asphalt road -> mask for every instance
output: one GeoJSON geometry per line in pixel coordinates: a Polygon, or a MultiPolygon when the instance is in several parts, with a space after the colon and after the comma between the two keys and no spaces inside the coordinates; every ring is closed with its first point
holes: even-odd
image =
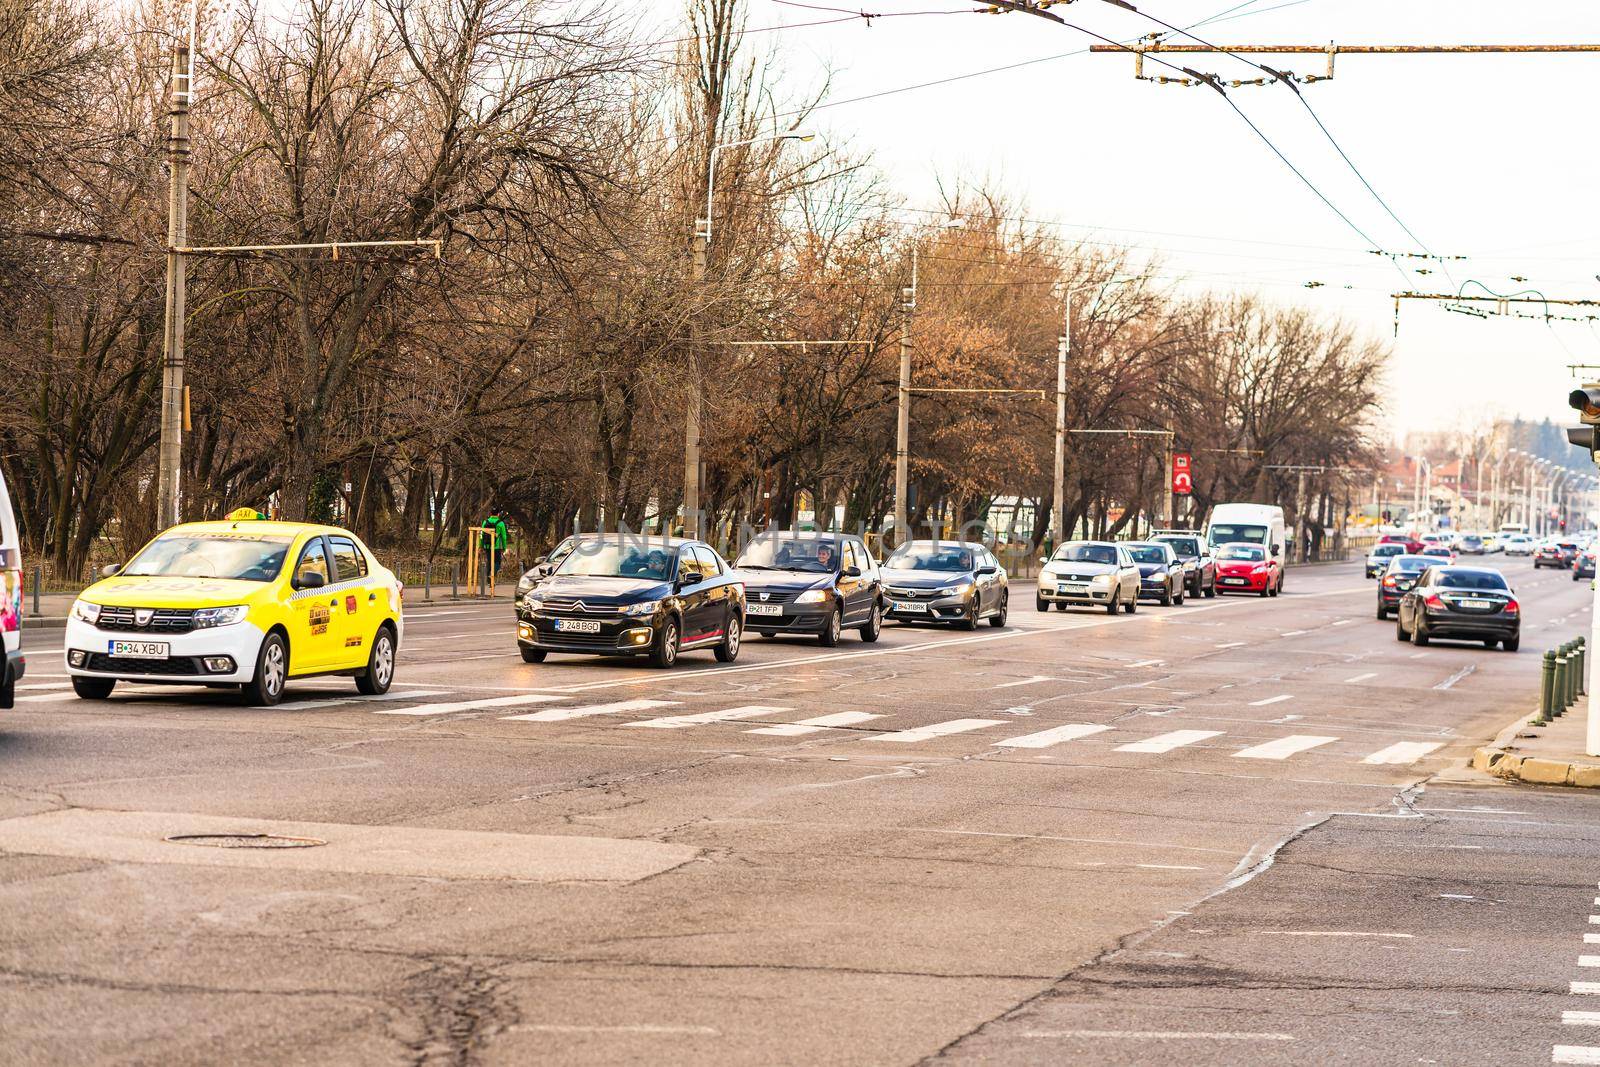
{"type": "Polygon", "coordinates": [[[674,670],[557,656],[537,667],[519,661],[508,603],[412,607],[393,699],[361,699],[344,679],[301,682],[278,709],[245,709],[227,692],[122,686],[108,704],[77,702],[49,655],[61,631],[31,632],[26,699],[0,718],[0,1027],[7,1062],[684,1063],[1152,1062],[1592,1063],[1556,1048],[1600,1046],[1600,998],[1582,995],[1586,938],[1600,885],[1600,800],[1583,793],[1498,785],[1451,769],[1534,701],[1539,650],[1588,629],[1588,584],[1497,557],[1524,601],[1524,647],[1518,655],[1447,643],[1414,649],[1373,618],[1374,588],[1353,564],[1291,571],[1285,595],[1143,606],[1135,616],[1032,611],[1030,588],[1018,586],[1009,628],[968,632],[889,626],[878,645],[751,639],[733,666],[693,652],[674,670]],[[225,849],[163,841],[169,835],[264,832],[327,841],[317,848],[225,849]]]}

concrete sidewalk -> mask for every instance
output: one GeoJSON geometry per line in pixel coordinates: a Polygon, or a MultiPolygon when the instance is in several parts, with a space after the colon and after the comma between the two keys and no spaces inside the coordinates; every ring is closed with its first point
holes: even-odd
{"type": "Polygon", "coordinates": [[[1544,726],[1531,725],[1537,710],[1519,718],[1500,733],[1493,742],[1477,749],[1471,762],[1473,768],[1504,779],[1531,783],[1600,788],[1600,757],[1585,755],[1587,720],[1587,697],[1581,697],[1573,707],[1544,726]]]}

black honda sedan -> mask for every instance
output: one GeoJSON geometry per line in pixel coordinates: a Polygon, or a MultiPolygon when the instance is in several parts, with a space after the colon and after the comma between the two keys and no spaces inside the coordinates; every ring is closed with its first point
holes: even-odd
{"type": "Polygon", "coordinates": [[[737,656],[743,631],[745,593],[739,577],[708,544],[693,540],[625,535],[585,536],[546,579],[518,601],[518,643],[525,662],[542,662],[550,652],[614,656],[647,655],[657,667],[672,667],[682,651],[712,647],[719,662],[732,662],[737,656]]]}
{"type": "Polygon", "coordinates": [[[1424,572],[1418,581],[1401,599],[1397,615],[1396,639],[1424,647],[1433,639],[1481,640],[1487,649],[1500,644],[1507,652],[1516,652],[1520,643],[1520,607],[1512,590],[1498,571],[1486,568],[1447,566],[1434,566],[1424,572]]]}
{"type": "Polygon", "coordinates": [[[734,563],[746,587],[746,627],[769,639],[779,633],[814,635],[824,647],[836,646],[844,629],[855,628],[864,642],[878,641],[883,617],[883,599],[879,567],[860,537],[830,532],[766,531],[753,538],[734,563]]]}
{"type": "Polygon", "coordinates": [[[1008,608],[1007,576],[992,553],[983,544],[957,541],[910,541],[896,549],[882,564],[883,583],[889,606],[888,617],[900,621],[952,623],[964,629],[975,629],[984,617],[996,628],[1005,626],[1008,608]]]}

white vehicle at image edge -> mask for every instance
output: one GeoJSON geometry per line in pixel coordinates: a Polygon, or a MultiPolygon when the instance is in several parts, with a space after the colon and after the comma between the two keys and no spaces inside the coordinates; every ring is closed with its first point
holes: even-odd
{"type": "Polygon", "coordinates": [[[1050,558],[1040,560],[1044,565],[1039,578],[1036,605],[1037,610],[1045,612],[1055,603],[1062,612],[1070,606],[1101,606],[1114,615],[1119,607],[1128,614],[1136,612],[1142,574],[1125,546],[1107,541],[1075,541],[1062,544],[1050,558]]]}
{"type": "Polygon", "coordinates": [[[1287,543],[1283,510],[1279,506],[1248,503],[1223,503],[1213,507],[1207,527],[1206,541],[1214,547],[1231,543],[1248,543],[1262,546],[1270,559],[1276,562],[1278,570],[1278,592],[1283,589],[1283,571],[1287,564],[1287,543]]]}
{"type": "Polygon", "coordinates": [[[20,538],[3,473],[0,473],[0,708],[12,708],[16,685],[24,675],[26,663],[20,647],[23,592],[22,551],[20,538]]]}

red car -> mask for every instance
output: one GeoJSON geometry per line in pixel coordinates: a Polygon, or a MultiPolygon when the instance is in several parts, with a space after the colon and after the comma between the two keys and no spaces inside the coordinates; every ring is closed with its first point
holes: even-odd
{"type": "Polygon", "coordinates": [[[1389,534],[1381,537],[1378,544],[1391,543],[1404,545],[1407,554],[1420,554],[1427,545],[1413,535],[1407,534],[1389,534]]]}
{"type": "Polygon", "coordinates": [[[1263,546],[1249,543],[1230,543],[1220,546],[1216,554],[1217,568],[1217,593],[1254,593],[1260,596],[1277,596],[1281,586],[1281,576],[1278,563],[1268,556],[1263,546]]]}

